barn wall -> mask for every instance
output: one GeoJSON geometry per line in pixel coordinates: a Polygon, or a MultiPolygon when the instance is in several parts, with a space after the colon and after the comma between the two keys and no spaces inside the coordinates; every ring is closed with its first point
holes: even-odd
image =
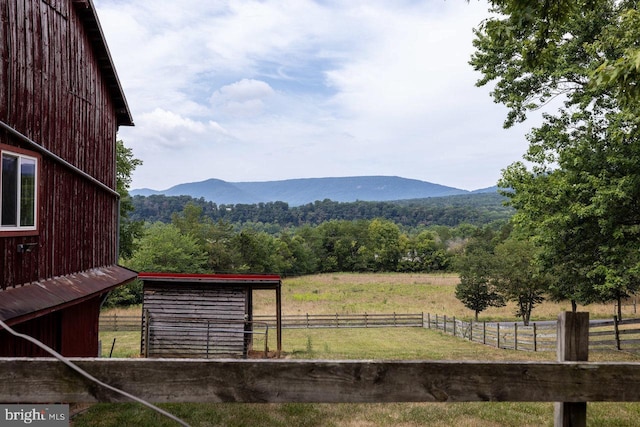
{"type": "MultiPolygon", "coordinates": [[[[149,313],[149,346],[144,340],[146,335],[143,331],[143,351],[150,357],[204,357],[243,356],[247,350],[245,339],[245,318],[248,289],[244,287],[221,287],[192,284],[183,284],[170,286],[152,285],[145,283],[143,307],[145,313],[149,313]],[[212,321],[207,327],[206,319],[212,321]]],[[[147,328],[147,318],[142,328],[147,328]]]]}
{"type": "MultiPolygon", "coordinates": [[[[101,298],[97,297],[81,303],[19,324],[12,327],[17,331],[35,338],[67,357],[96,357],[98,353],[98,318],[101,298]]],[[[21,338],[16,338],[4,330],[0,330],[0,357],[50,357],[51,355],[38,347],[21,338]]]]}
{"type": "MultiPolygon", "coordinates": [[[[56,312],[14,326],[16,331],[30,336],[37,339],[57,351],[60,352],[60,325],[61,313],[56,312]]],[[[45,351],[25,340],[20,338],[16,338],[4,330],[0,330],[0,357],[39,357],[50,356],[45,351]]]]}
{"type": "Polygon", "coordinates": [[[97,297],[79,304],[77,304],[66,309],[61,313],[61,329],[64,331],[74,331],[74,333],[66,333],[61,335],[60,343],[61,353],[69,357],[95,357],[98,355],[99,327],[99,315],[101,298],[97,297]]]}
{"type": "MultiPolygon", "coordinates": [[[[90,41],[76,9],[70,0],[0,0],[0,119],[40,145],[110,187],[115,188],[115,145],[117,126],[116,112],[107,85],[101,75],[99,63],[92,50],[90,41]]],[[[0,288],[4,288],[115,263],[117,235],[117,198],[44,155],[40,163],[39,198],[39,229],[36,235],[0,236],[0,288]],[[30,254],[17,253],[17,245],[25,243],[36,243],[36,249],[30,254]]],[[[4,131],[0,131],[0,143],[29,150],[29,146],[4,131]]]]}

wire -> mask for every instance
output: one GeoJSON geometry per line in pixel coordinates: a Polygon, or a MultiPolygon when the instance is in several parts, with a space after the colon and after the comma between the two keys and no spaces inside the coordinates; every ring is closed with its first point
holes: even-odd
{"type": "Polygon", "coordinates": [[[103,382],[99,380],[73,363],[65,357],[43,343],[32,337],[15,331],[0,319],[0,326],[5,329],[14,336],[22,338],[36,345],[52,355],[57,359],[81,375],[105,388],[122,395],[145,406],[186,427],[191,427],[187,423],[170,413],[144,400],[126,392],[103,382]]]}

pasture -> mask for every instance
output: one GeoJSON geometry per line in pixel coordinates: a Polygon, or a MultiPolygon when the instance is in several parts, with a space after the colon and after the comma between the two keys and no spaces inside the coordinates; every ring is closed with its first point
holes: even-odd
{"type": "MultiPolygon", "coordinates": [[[[450,404],[398,403],[394,404],[173,404],[161,405],[194,426],[384,426],[549,426],[553,425],[553,405],[546,403],[460,403],[450,404]]],[[[470,319],[472,314],[452,296],[457,279],[454,275],[390,274],[327,274],[285,280],[283,284],[283,314],[365,312],[430,312],[470,319]]],[[[537,353],[498,349],[466,341],[423,328],[383,328],[379,329],[288,329],[283,331],[283,349],[287,358],[305,359],[484,360],[535,361],[555,360],[555,353],[537,353]]],[[[98,404],[74,419],[74,426],[171,426],[170,422],[135,404],[98,404]]],[[[635,426],[640,416],[640,403],[589,403],[588,416],[590,426],[635,426]]],[[[135,357],[139,352],[140,333],[135,332],[102,332],[103,354],[108,354],[112,340],[117,337],[113,357],[135,357]]],[[[558,311],[567,310],[568,304],[545,303],[533,311],[533,320],[556,319],[558,311]]],[[[591,353],[590,361],[640,361],[639,357],[631,353],[610,351],[591,353]]],[[[272,291],[255,295],[255,313],[272,314],[272,291]]],[[[514,320],[512,306],[483,312],[481,320],[514,320]]],[[[588,307],[594,317],[612,317],[613,304],[588,307]]],[[[138,307],[119,311],[124,314],[141,313],[138,307]]]]}

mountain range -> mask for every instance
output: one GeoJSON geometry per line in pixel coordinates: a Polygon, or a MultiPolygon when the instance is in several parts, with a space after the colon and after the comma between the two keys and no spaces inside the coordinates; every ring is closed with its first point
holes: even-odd
{"type": "Polygon", "coordinates": [[[138,195],[147,196],[159,194],[167,196],[187,195],[196,198],[201,198],[219,204],[251,204],[282,201],[294,207],[327,199],[338,202],[371,201],[391,201],[467,194],[496,192],[497,188],[493,187],[470,191],[423,181],[392,176],[357,176],[346,177],[308,178],[258,182],[229,182],[218,179],[210,179],[198,182],[180,184],[164,190],[134,189],[129,193],[133,196],[138,195]]]}

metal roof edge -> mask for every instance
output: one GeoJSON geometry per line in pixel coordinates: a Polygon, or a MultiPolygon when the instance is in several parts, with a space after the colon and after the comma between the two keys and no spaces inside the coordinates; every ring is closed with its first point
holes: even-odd
{"type": "Polygon", "coordinates": [[[109,291],[118,286],[123,285],[135,279],[138,274],[134,271],[118,265],[112,265],[92,269],[63,276],[54,277],[14,288],[8,288],[0,292],[0,318],[10,325],[20,323],[80,303],[109,291]]]}

